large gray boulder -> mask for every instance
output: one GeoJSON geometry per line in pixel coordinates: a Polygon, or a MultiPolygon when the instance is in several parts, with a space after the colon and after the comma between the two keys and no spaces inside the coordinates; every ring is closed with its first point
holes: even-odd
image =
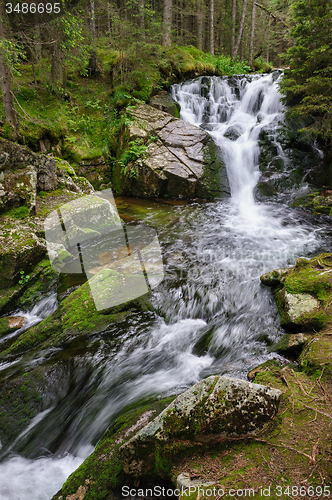
{"type": "Polygon", "coordinates": [[[175,442],[179,441],[206,444],[233,437],[246,437],[254,434],[273,418],[277,412],[282,391],[238,379],[234,379],[224,376],[211,376],[196,384],[179,396],[157,417],[124,444],[119,449],[123,469],[126,473],[138,477],[145,476],[153,469],[155,462],[155,456],[159,447],[170,441],[175,442]]]}
{"type": "Polygon", "coordinates": [[[121,194],[151,198],[166,197],[205,198],[222,197],[230,194],[226,170],[220,158],[218,149],[209,135],[203,130],[148,105],[141,104],[130,110],[132,120],[129,125],[127,138],[129,151],[136,144],[145,145],[146,149],[142,148],[142,154],[133,162],[124,166],[119,162],[113,173],[113,185],[115,190],[121,194]]]}

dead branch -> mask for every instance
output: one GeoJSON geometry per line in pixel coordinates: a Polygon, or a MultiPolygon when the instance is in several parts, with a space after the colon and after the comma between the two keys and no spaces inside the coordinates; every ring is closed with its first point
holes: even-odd
{"type": "Polygon", "coordinates": [[[309,455],[301,451],[287,445],[280,445],[268,442],[268,441],[262,439],[256,438],[255,437],[255,441],[263,442],[264,443],[269,445],[273,447],[278,447],[291,450],[308,458],[311,464],[315,464],[316,463],[315,458],[315,456],[309,455]]]}
{"type": "Polygon", "coordinates": [[[274,19],[275,23],[280,22],[287,28],[288,28],[288,26],[284,21],[279,18],[269,10],[269,9],[262,5],[256,2],[255,1],[256,6],[257,6],[261,9],[268,13],[270,17],[271,16],[274,19]]]}

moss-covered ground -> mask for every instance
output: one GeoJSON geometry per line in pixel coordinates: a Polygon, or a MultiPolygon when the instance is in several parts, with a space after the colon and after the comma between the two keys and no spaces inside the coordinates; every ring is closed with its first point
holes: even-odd
{"type": "MultiPolygon", "coordinates": [[[[35,151],[49,151],[68,160],[75,165],[79,165],[83,160],[105,159],[107,164],[111,164],[118,148],[118,137],[125,120],[121,115],[122,109],[138,100],[148,102],[151,96],[162,90],[168,90],[173,83],[185,80],[202,74],[219,75],[229,75],[241,73],[248,73],[250,69],[246,62],[232,61],[229,57],[212,55],[201,51],[193,47],[164,47],[157,45],[145,44],[138,55],[136,46],[125,53],[113,50],[107,40],[100,40],[97,50],[99,72],[93,77],[87,77],[83,67],[73,63],[67,70],[67,80],[64,88],[56,88],[51,84],[49,64],[45,59],[34,65],[36,77],[35,81],[32,64],[24,63],[18,66],[14,82],[14,90],[21,116],[20,123],[21,141],[35,151]]],[[[0,130],[0,137],[10,138],[10,130],[4,125],[0,130]]],[[[97,173],[93,181],[98,188],[101,182],[97,173]]],[[[91,164],[87,169],[99,171],[96,165],[91,164]]],[[[0,115],[4,114],[2,102],[0,104],[0,115]]]]}

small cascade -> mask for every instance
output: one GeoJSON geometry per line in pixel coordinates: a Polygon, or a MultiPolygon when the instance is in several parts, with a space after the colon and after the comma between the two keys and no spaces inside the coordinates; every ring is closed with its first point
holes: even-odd
{"type": "Polygon", "coordinates": [[[26,318],[26,321],[23,326],[19,329],[1,338],[0,339],[0,344],[6,342],[10,339],[19,335],[24,331],[34,326],[46,318],[51,314],[57,309],[58,305],[57,295],[55,291],[52,291],[42,298],[34,305],[30,311],[22,310],[18,310],[11,314],[11,316],[15,315],[21,317],[26,318]]]}
{"type": "Polygon", "coordinates": [[[258,75],[233,79],[213,77],[202,77],[195,81],[173,86],[173,98],[177,100],[181,106],[181,118],[203,128],[209,132],[221,150],[223,160],[227,168],[233,201],[244,214],[250,212],[254,204],[254,190],[260,174],[259,167],[259,157],[260,151],[258,142],[261,130],[281,121],[283,108],[277,86],[280,76],[274,74],[262,77],[258,75]]]}
{"type": "MultiPolygon", "coordinates": [[[[209,203],[175,206],[153,202],[143,211],[143,201],[131,200],[125,215],[136,217],[156,228],[162,247],[165,266],[165,279],[153,293],[154,312],[135,312],[96,335],[82,338],[64,352],[59,348],[43,355],[42,364],[48,354],[47,367],[55,364],[64,375],[57,383],[63,390],[56,400],[51,398],[12,444],[1,450],[3,459],[0,466],[0,496],[0,500],[47,500],[59,489],[66,478],[92,450],[105,431],[121,413],[153,399],[181,392],[202,378],[215,374],[246,378],[248,371],[268,359],[281,357],[268,351],[268,346],[280,339],[283,332],[275,303],[270,290],[260,284],[259,276],[275,268],[293,265],[298,257],[307,257],[329,249],[331,245],[331,227],[279,203],[263,203],[255,200],[255,191],[259,176],[259,140],[262,130],[277,128],[282,120],[282,106],[277,84],[280,72],[270,75],[241,76],[229,78],[204,77],[172,87],[173,97],[181,104],[181,118],[208,131],[220,148],[231,186],[231,198],[209,203]]],[[[56,298],[50,295],[29,313],[18,313],[27,317],[30,326],[48,315],[56,306],[56,298]]],[[[38,363],[37,352],[30,365],[38,363]]]]}

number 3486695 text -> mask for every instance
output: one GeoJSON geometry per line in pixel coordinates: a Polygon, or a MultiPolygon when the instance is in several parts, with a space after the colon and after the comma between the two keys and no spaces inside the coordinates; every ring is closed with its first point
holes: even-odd
{"type": "Polygon", "coordinates": [[[44,3],[40,2],[36,3],[14,3],[8,2],[5,6],[7,14],[17,13],[18,14],[58,14],[61,12],[60,3],[44,3]]]}

